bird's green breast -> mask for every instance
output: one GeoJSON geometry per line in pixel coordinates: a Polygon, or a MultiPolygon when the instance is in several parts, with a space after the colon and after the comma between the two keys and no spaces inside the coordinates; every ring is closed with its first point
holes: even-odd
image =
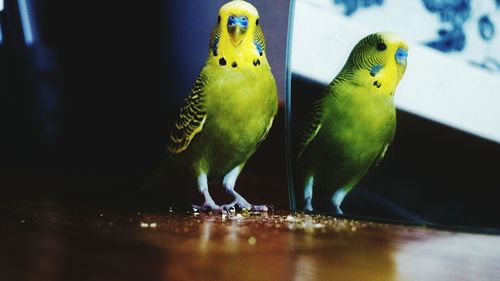
{"type": "Polygon", "coordinates": [[[278,99],[275,81],[269,68],[262,67],[258,69],[246,68],[236,69],[229,67],[206,66],[203,72],[207,74],[208,83],[204,90],[206,99],[207,117],[203,129],[193,141],[193,145],[197,147],[193,155],[195,165],[202,165],[204,169],[208,169],[210,174],[223,175],[236,166],[247,161],[254,151],[256,146],[264,134],[276,112],[278,99]]]}
{"type": "Polygon", "coordinates": [[[326,185],[335,184],[339,188],[345,185],[353,184],[363,176],[373,163],[379,153],[392,139],[395,131],[396,119],[394,103],[391,97],[371,93],[363,88],[347,83],[343,85],[336,85],[335,89],[330,89],[330,93],[326,97],[323,104],[324,108],[322,126],[316,138],[310,145],[312,157],[313,170],[326,185]]]}

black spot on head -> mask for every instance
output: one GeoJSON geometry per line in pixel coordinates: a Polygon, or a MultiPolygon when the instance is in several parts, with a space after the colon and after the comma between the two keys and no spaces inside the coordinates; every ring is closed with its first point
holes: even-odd
{"type": "Polygon", "coordinates": [[[381,86],[381,83],[378,81],[374,81],[373,85],[378,88],[382,87],[381,86]]]}
{"type": "Polygon", "coordinates": [[[232,67],[235,68],[237,67],[237,62],[236,61],[232,63],[232,67]]]}
{"type": "Polygon", "coordinates": [[[226,60],[224,58],[220,58],[219,60],[219,64],[222,66],[226,65],[226,60]]]}
{"type": "Polygon", "coordinates": [[[259,59],[255,59],[253,62],[253,65],[256,66],[261,64],[259,59]]]}
{"type": "Polygon", "coordinates": [[[221,21],[221,16],[219,14],[218,19],[218,23],[222,22],[221,21]]]}
{"type": "Polygon", "coordinates": [[[256,23],[255,23],[258,27],[259,23],[259,19],[256,19],[256,23]]]}
{"type": "Polygon", "coordinates": [[[385,43],[381,42],[379,42],[378,44],[377,42],[376,48],[377,50],[382,51],[386,50],[387,49],[387,45],[385,43]]]}
{"type": "Polygon", "coordinates": [[[263,56],[263,52],[261,51],[259,51],[259,55],[262,56],[263,56]]]}
{"type": "Polygon", "coordinates": [[[215,48],[213,51],[213,56],[217,56],[218,54],[217,55],[217,51],[215,48]]]}

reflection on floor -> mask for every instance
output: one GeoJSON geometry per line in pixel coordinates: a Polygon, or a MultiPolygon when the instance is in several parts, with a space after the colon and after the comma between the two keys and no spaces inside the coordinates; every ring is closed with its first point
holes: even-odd
{"type": "Polygon", "coordinates": [[[308,215],[283,212],[275,213],[240,213],[220,214],[180,213],[169,208],[158,210],[145,210],[128,207],[104,207],[70,204],[63,205],[51,202],[28,204],[13,203],[0,205],[0,280],[254,280],[334,280],[396,280],[494,280],[500,273],[500,236],[454,232],[410,226],[361,221],[317,215],[308,215]]]}

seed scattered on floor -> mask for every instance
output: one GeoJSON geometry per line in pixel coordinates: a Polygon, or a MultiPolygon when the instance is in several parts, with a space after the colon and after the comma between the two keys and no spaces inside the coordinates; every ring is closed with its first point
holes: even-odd
{"type": "Polygon", "coordinates": [[[248,243],[251,245],[255,245],[257,241],[255,237],[253,236],[252,236],[248,239],[248,243]]]}

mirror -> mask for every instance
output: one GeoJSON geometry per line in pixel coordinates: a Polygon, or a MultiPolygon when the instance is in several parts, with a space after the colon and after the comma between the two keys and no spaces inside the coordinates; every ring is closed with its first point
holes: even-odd
{"type": "Polygon", "coordinates": [[[500,40],[495,31],[500,22],[500,8],[494,1],[458,1],[448,2],[428,0],[396,1],[366,1],[297,0],[292,12],[293,26],[290,43],[288,103],[291,205],[293,209],[325,213],[459,227],[472,227],[499,231],[500,222],[496,217],[500,210],[496,195],[500,182],[498,160],[500,156],[500,94],[500,40]]]}

